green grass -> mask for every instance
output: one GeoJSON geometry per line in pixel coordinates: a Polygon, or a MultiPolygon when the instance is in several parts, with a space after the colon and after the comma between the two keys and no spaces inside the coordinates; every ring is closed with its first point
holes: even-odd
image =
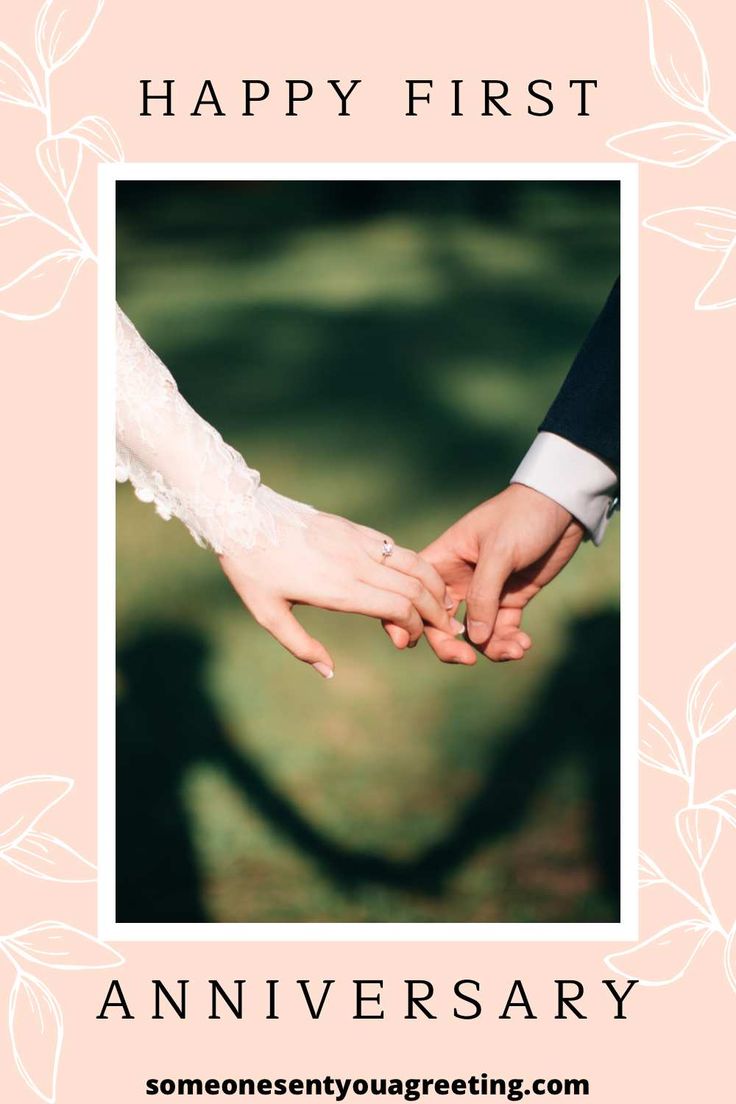
{"type": "MultiPolygon", "coordinates": [[[[446,669],[424,647],[398,655],[375,622],[305,610],[298,614],[337,659],[337,678],[328,685],[285,653],[242,610],[211,555],[197,548],[178,522],[163,523],[124,486],[118,499],[118,619],[121,701],[119,732],[119,918],[124,920],[313,921],[602,921],[616,918],[618,569],[617,523],[600,549],[584,546],[566,571],[528,612],[535,647],[522,664],[446,669]]],[[[123,306],[175,374],[185,396],[282,492],[387,531],[403,544],[421,548],[470,506],[502,487],[522,455],[618,271],[617,190],[608,184],[373,185],[355,195],[330,184],[124,184],[119,186],[119,294],[123,306]]]]}

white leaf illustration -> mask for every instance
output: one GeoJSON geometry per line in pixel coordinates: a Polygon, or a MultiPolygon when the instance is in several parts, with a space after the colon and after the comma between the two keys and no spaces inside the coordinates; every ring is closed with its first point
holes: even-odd
{"type": "Polygon", "coordinates": [[[87,39],[103,6],[104,0],[45,0],[36,20],[35,37],[37,55],[44,68],[50,71],[62,66],[71,59],[87,39]]]}
{"type": "Polygon", "coordinates": [[[12,847],[0,851],[0,857],[19,871],[41,879],[63,882],[85,883],[95,881],[95,867],[71,847],[54,836],[30,830],[12,847]]]}
{"type": "Polygon", "coordinates": [[[731,135],[706,124],[691,122],[666,122],[652,124],[614,136],[607,143],[608,147],[631,158],[644,162],[674,168],[683,168],[695,165],[733,139],[731,135]]]}
{"type": "Polygon", "coordinates": [[[121,142],[115,130],[107,120],[100,116],[85,116],[65,132],[66,137],[75,139],[88,149],[102,161],[108,162],[123,161],[124,154],[121,142]]]}
{"type": "Polygon", "coordinates": [[[727,939],[724,951],[724,966],[727,979],[732,989],[736,992],[736,924],[734,924],[727,939]]]}
{"type": "Polygon", "coordinates": [[[644,888],[652,885],[667,882],[663,873],[651,857],[641,850],[639,856],[638,881],[640,888],[644,888]]]}
{"type": "Polygon", "coordinates": [[[713,275],[703,288],[696,299],[695,306],[697,310],[712,310],[728,308],[736,305],[736,252],[733,242],[713,275]]]}
{"type": "Polygon", "coordinates": [[[609,955],[605,960],[608,966],[627,977],[639,979],[642,984],[655,986],[667,984],[682,977],[698,951],[713,931],[708,924],[698,920],[687,920],[669,926],[632,948],[609,955]]]}
{"type": "Polygon", "coordinates": [[[736,790],[731,789],[723,792],[716,797],[712,799],[707,803],[708,807],[714,810],[727,820],[736,829],[736,790]]]}
{"type": "Polygon", "coordinates": [[[687,723],[692,739],[697,742],[716,735],[736,717],[736,707],[729,707],[736,697],[736,643],[734,643],[702,669],[691,685],[687,701],[687,723]]]}
{"type": "Polygon", "coordinates": [[[22,198],[5,185],[0,184],[0,227],[10,224],[24,218],[32,217],[33,213],[22,198]]]}
{"type": "Polygon", "coordinates": [[[639,758],[646,764],[671,774],[686,778],[688,773],[685,754],[681,741],[664,715],[645,699],[641,697],[639,758]]]}
{"type": "Polygon", "coordinates": [[[59,801],[71,790],[73,783],[71,779],[53,775],[23,777],[0,787],[0,853],[19,842],[25,834],[33,828],[46,811],[59,801]]]}
{"type": "Polygon", "coordinates": [[[77,122],[74,126],[59,134],[41,140],[36,147],[36,156],[42,170],[64,200],[68,201],[76,184],[82,161],[84,149],[89,150],[98,159],[105,162],[119,161],[123,159],[122,145],[113,127],[104,118],[97,116],[87,116],[77,122]]]}
{"type": "Polygon", "coordinates": [[[650,229],[667,235],[682,243],[702,250],[719,251],[727,250],[736,237],[736,211],[716,207],[698,206],[665,210],[649,216],[643,220],[643,225],[650,229]]]}
{"type": "Polygon", "coordinates": [[[65,201],[68,201],[77,181],[82,159],[82,147],[77,140],[68,139],[63,135],[40,140],[36,148],[36,157],[41,168],[49,180],[65,201]]]}
{"type": "Polygon", "coordinates": [[[4,946],[12,953],[36,964],[57,969],[96,969],[107,968],[121,963],[124,959],[113,948],[87,933],[58,921],[43,921],[3,937],[4,946]]]}
{"type": "Polygon", "coordinates": [[[9,997],[9,1026],[12,1049],[16,1065],[22,1077],[35,1093],[50,1104],[55,1101],[58,1068],[63,1036],[63,1018],[61,1009],[56,999],[47,987],[38,979],[24,972],[18,972],[9,997]]]}
{"type": "Polygon", "coordinates": [[[699,870],[703,870],[707,864],[720,835],[723,819],[716,809],[708,806],[690,806],[679,811],[676,818],[676,829],[681,841],[699,870]]]}
{"type": "Polygon", "coordinates": [[[83,254],[73,249],[64,249],[43,257],[15,278],[0,288],[0,314],[21,321],[35,320],[52,314],[61,306],[70,285],[85,258],[83,254]]]}
{"type": "Polygon", "coordinates": [[[646,0],[649,35],[649,51],[650,61],[656,81],[665,92],[680,105],[694,110],[703,111],[708,109],[710,90],[710,79],[707,61],[693,24],[685,13],[671,0],[646,0]]]}
{"type": "Polygon", "coordinates": [[[43,110],[43,103],[41,93],[35,77],[21,57],[4,42],[0,42],[0,101],[12,103],[22,107],[43,110]]]}

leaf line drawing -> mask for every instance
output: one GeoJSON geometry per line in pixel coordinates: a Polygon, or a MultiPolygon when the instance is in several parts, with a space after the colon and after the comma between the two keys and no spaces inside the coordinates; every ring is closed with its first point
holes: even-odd
{"type": "Polygon", "coordinates": [[[736,211],[724,208],[695,206],[668,209],[646,217],[642,224],[649,229],[666,235],[692,248],[718,253],[721,257],[716,268],[695,299],[695,310],[718,310],[736,305],[736,252],[733,245],[736,240],[736,211]]]}
{"type": "Polygon", "coordinates": [[[694,26],[685,12],[672,0],[645,0],[649,43],[649,61],[656,82],[665,93],[680,106],[701,116],[703,121],[681,120],[652,123],[614,136],[607,141],[609,148],[637,160],[676,169],[692,166],[727,144],[736,141],[736,133],[712,111],[710,98],[711,84],[708,62],[694,26]]]}
{"type": "Polygon", "coordinates": [[[46,921],[0,937],[0,950],[14,967],[15,975],[8,1003],[9,1014],[8,1018],[11,1046],[16,1066],[21,1076],[31,1090],[49,1104],[54,1104],[57,1092],[58,1075],[64,1032],[63,1012],[57,999],[45,983],[25,968],[24,962],[51,969],[76,970],[110,968],[124,961],[117,951],[85,932],[58,921],[46,921]]]}
{"type": "MultiPolygon", "coordinates": [[[[0,936],[0,952],[14,968],[14,978],[8,999],[8,1026],[12,1053],[19,1075],[34,1093],[49,1104],[56,1102],[58,1076],[64,1033],[64,1020],[61,1006],[51,990],[29,967],[66,971],[111,968],[125,961],[117,951],[91,934],[58,920],[44,920],[0,936]]],[[[18,778],[0,787],[0,858],[15,871],[47,881],[79,883],[95,881],[95,866],[60,838],[41,830],[41,823],[51,811],[74,788],[72,779],[50,774],[18,778]]]]}
{"type": "Polygon", "coordinates": [[[80,225],[72,205],[73,195],[85,157],[101,162],[123,161],[122,145],[112,125],[101,116],[89,115],[62,129],[57,128],[54,116],[53,79],[55,72],[70,61],[87,40],[103,8],[104,0],[45,0],[37,14],[34,36],[36,59],[40,72],[39,77],[21,56],[6,43],[0,41],[0,102],[39,113],[43,120],[43,135],[36,144],[35,155],[38,166],[61,203],[62,217],[60,221],[35,209],[7,185],[0,183],[0,228],[27,219],[48,227],[64,241],[63,247],[43,255],[0,287],[0,314],[19,321],[30,321],[44,318],[58,310],[81,267],[96,256],[80,225]]]}
{"type": "Polygon", "coordinates": [[[714,937],[723,941],[724,976],[736,994],[736,923],[722,915],[723,908],[715,903],[714,889],[720,885],[719,873],[712,874],[713,860],[720,847],[736,850],[736,786],[711,795],[700,801],[698,767],[703,746],[717,737],[733,742],[736,732],[736,708],[728,707],[729,693],[736,696],[736,642],[707,664],[695,677],[687,695],[684,738],[661,712],[643,697],[639,758],[650,768],[677,778],[685,789],[685,801],[675,814],[674,835],[690,865],[696,890],[692,893],[643,850],[639,856],[639,891],[655,886],[667,887],[693,911],[689,918],[672,923],[627,949],[606,956],[608,967],[647,986],[664,986],[682,978],[705,944],[714,937]]]}
{"type": "MultiPolygon", "coordinates": [[[[85,116],[66,128],[57,128],[54,118],[52,92],[53,73],[72,59],[88,38],[103,6],[103,0],[44,0],[35,23],[35,52],[41,75],[40,81],[28,64],[8,45],[0,41],[0,102],[41,114],[44,130],[35,147],[36,164],[62,205],[61,222],[37,210],[8,185],[0,182],[0,228],[23,222],[44,225],[60,237],[60,247],[39,258],[0,287],[0,314],[22,321],[44,318],[59,309],[80,267],[96,257],[73,210],[72,200],[85,156],[100,161],[123,160],[121,143],[109,121],[95,115],[85,116]]],[[[0,936],[0,953],[13,965],[14,977],[8,1000],[8,1027],[13,1058],[21,1078],[34,1093],[49,1104],[55,1104],[64,1033],[62,1006],[47,984],[36,975],[36,969],[77,970],[109,968],[124,961],[118,952],[94,936],[59,920],[46,920],[0,936]]],[[[15,872],[48,882],[86,883],[95,881],[95,866],[66,842],[44,829],[43,820],[72,789],[73,780],[53,774],[22,777],[0,787],[0,860],[15,872]]]]}
{"type": "MultiPolygon", "coordinates": [[[[645,0],[649,48],[649,63],[657,84],[675,103],[700,117],[652,123],[612,136],[606,143],[611,150],[642,163],[674,169],[691,168],[722,148],[736,141],[736,132],[713,112],[711,105],[711,78],[707,59],[692,21],[673,0],[645,0]]],[[[695,309],[712,311],[736,306],[736,253],[733,249],[734,232],[729,223],[736,220],[736,212],[724,208],[691,206],[666,210],[643,219],[643,225],[694,248],[711,250],[722,255],[716,268],[693,302],[695,309]]]]}
{"type": "Polygon", "coordinates": [[[0,860],[29,875],[46,880],[64,882],[93,882],[95,878],[95,866],[66,843],[51,834],[39,830],[38,825],[47,812],[67,795],[73,787],[72,779],[53,775],[23,777],[0,787],[0,860]]]}

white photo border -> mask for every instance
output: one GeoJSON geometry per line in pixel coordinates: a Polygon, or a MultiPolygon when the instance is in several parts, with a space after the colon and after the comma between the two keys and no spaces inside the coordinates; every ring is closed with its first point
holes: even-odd
{"type": "Polygon", "coordinates": [[[639,817],[638,724],[639,609],[638,594],[638,394],[639,214],[637,165],[615,163],[390,162],[310,163],[278,162],[268,163],[131,162],[101,165],[98,171],[98,727],[98,936],[105,941],[172,942],[590,942],[631,941],[638,938],[638,821],[639,817]],[[116,592],[114,442],[115,384],[115,185],[119,181],[351,180],[531,180],[616,181],[620,183],[621,314],[621,478],[627,494],[621,515],[620,818],[621,867],[620,921],[611,923],[120,923],[115,920],[115,678],[116,649],[115,596],[116,592]]]}

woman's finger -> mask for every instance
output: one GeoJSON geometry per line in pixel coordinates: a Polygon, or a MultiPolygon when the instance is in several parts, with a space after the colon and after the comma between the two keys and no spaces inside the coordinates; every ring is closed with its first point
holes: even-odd
{"type": "Polygon", "coordinates": [[[407,575],[388,566],[382,566],[370,562],[363,579],[366,583],[401,595],[409,600],[421,616],[423,621],[451,634],[455,631],[463,631],[459,622],[453,622],[447,610],[416,576],[407,575]]]}
{"type": "Polygon", "coordinates": [[[387,621],[383,621],[381,625],[391,641],[398,650],[403,650],[407,648],[410,640],[408,632],[404,629],[387,621]]]}
{"type": "Polygon", "coordinates": [[[258,608],[251,611],[259,624],[269,632],[281,645],[298,659],[313,666],[324,679],[334,678],[334,662],[325,647],[317,640],[309,635],[293,614],[287,602],[281,599],[274,599],[264,604],[259,604],[258,608]]]}
{"type": "Polygon", "coordinates": [[[440,604],[444,608],[450,608],[450,600],[447,596],[446,586],[444,581],[437,570],[417,553],[409,549],[395,545],[389,557],[383,557],[382,546],[374,552],[373,558],[383,565],[419,580],[440,604]]]}
{"type": "Polygon", "coordinates": [[[411,600],[402,594],[388,589],[382,589],[364,582],[357,585],[351,596],[350,609],[354,612],[374,617],[393,624],[405,630],[409,637],[408,644],[416,644],[424,630],[422,619],[411,600]]]}
{"type": "Polygon", "coordinates": [[[374,543],[381,545],[384,540],[393,545],[394,543],[392,538],[383,532],[364,525],[355,525],[359,530],[374,543]]]}

